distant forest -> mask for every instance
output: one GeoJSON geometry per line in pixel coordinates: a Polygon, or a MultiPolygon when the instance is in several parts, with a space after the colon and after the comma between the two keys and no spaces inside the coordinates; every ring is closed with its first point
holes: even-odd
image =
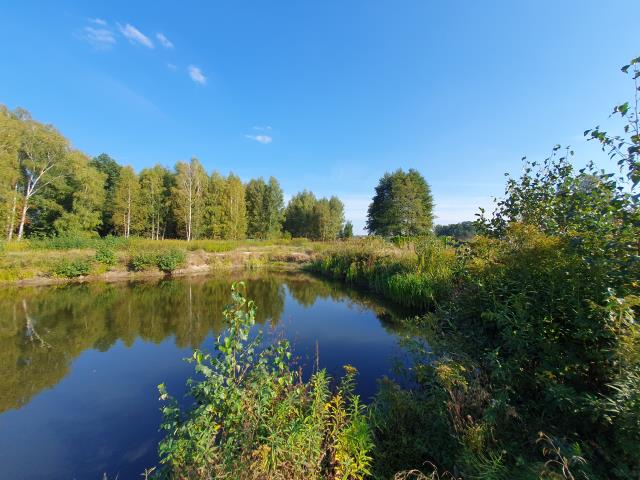
{"type": "Polygon", "coordinates": [[[310,191],[303,191],[293,196],[285,207],[282,188],[274,177],[253,179],[246,183],[232,173],[225,177],[216,171],[209,175],[197,158],[177,162],[172,170],[159,164],[136,173],[131,166],[121,165],[105,153],[92,159],[71,146],[70,142],[52,126],[35,121],[25,109],[11,110],[0,104],[0,232],[8,240],[30,237],[62,235],[95,235],[142,236],[153,239],[178,238],[189,240],[206,238],[221,239],[300,237],[321,240],[329,240],[352,235],[352,224],[344,220],[344,206],[338,197],[318,198],[310,191]]]}

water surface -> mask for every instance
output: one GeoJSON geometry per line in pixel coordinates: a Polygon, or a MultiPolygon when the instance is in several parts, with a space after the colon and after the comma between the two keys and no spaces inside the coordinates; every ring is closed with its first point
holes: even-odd
{"type": "MultiPolygon", "coordinates": [[[[0,479],[101,479],[105,472],[109,478],[138,478],[141,471],[157,463],[156,448],[160,417],[156,385],[165,381],[170,392],[179,398],[185,391],[185,380],[193,374],[193,367],[182,360],[196,348],[207,349],[223,327],[221,311],[230,300],[231,278],[196,277],[161,281],[109,284],[84,284],[30,288],[3,288],[0,294],[0,479]]],[[[258,327],[273,335],[290,339],[297,362],[308,372],[313,368],[317,351],[320,366],[335,376],[341,374],[343,364],[353,364],[359,371],[358,392],[366,398],[374,394],[377,378],[390,373],[400,351],[390,319],[393,313],[369,297],[305,275],[266,274],[247,279],[248,296],[256,301],[258,327]]]]}

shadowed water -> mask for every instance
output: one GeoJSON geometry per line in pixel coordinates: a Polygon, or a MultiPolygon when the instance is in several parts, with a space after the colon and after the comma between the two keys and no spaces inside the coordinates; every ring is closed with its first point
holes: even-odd
{"type": "MultiPolygon", "coordinates": [[[[194,277],[156,282],[109,284],[87,284],[32,288],[3,288],[0,297],[0,478],[25,479],[101,479],[104,472],[111,478],[138,478],[141,471],[155,464],[160,417],[156,386],[163,381],[174,395],[183,396],[185,380],[193,373],[192,366],[183,361],[196,348],[210,348],[214,336],[223,329],[221,312],[230,299],[231,278],[194,277]]],[[[392,313],[369,297],[305,275],[284,275],[268,274],[247,279],[247,295],[256,301],[258,326],[273,335],[290,339],[298,363],[308,372],[312,370],[319,352],[318,365],[339,376],[344,364],[353,364],[359,371],[358,392],[366,398],[374,393],[377,379],[390,372],[401,351],[389,320],[392,313]]]]}

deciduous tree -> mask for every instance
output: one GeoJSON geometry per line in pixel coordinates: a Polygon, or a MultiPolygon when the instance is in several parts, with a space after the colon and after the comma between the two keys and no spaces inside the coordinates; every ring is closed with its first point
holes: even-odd
{"type": "Polygon", "coordinates": [[[422,175],[417,171],[411,168],[406,174],[403,170],[399,169],[392,173],[386,173],[380,180],[375,190],[374,198],[368,209],[367,230],[372,234],[387,236],[408,236],[425,235],[431,231],[433,224],[433,202],[429,186],[422,175]]]}

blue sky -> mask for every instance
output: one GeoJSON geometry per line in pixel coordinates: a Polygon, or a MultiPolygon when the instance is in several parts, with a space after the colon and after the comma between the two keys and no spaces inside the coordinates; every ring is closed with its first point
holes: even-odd
{"type": "Polygon", "coordinates": [[[56,125],[77,147],[92,156],[103,152],[138,169],[158,163],[171,166],[178,160],[197,156],[209,171],[235,172],[245,180],[259,176],[277,176],[288,196],[306,187],[319,195],[340,195],[357,230],[361,232],[375,184],[383,173],[400,167],[419,169],[432,186],[439,224],[471,219],[479,206],[491,206],[491,197],[502,193],[505,172],[519,172],[521,157],[543,158],[556,143],[573,145],[581,162],[593,159],[606,166],[606,158],[581,138],[584,129],[606,122],[612,106],[630,98],[633,89],[618,68],[640,52],[637,31],[640,1],[479,1],[374,1],[164,1],[40,2],[4,0],[0,17],[0,103],[28,108],[36,119],[56,125]]]}

